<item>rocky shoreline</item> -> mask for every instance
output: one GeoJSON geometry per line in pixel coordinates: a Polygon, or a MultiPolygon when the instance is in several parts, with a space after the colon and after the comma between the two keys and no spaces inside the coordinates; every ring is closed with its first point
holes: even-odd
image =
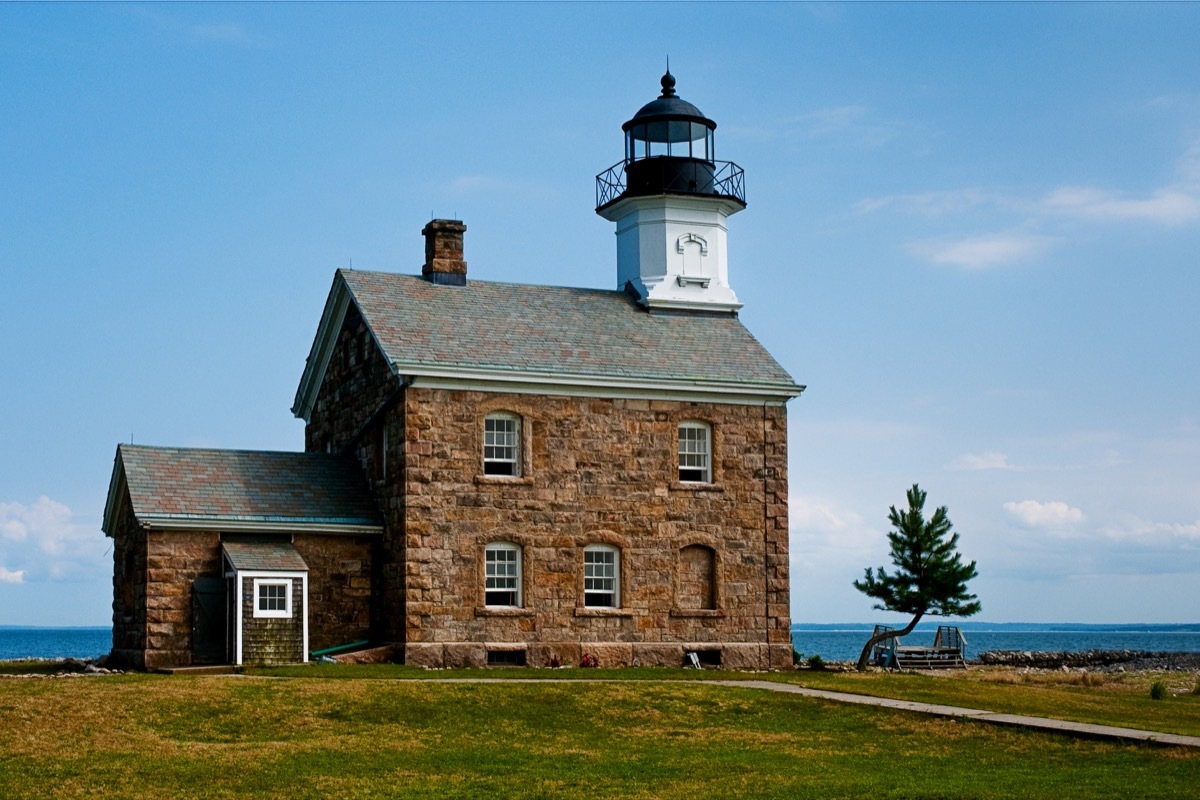
{"type": "Polygon", "coordinates": [[[981,653],[977,659],[971,659],[968,663],[976,665],[1042,669],[1082,669],[1101,672],[1153,671],[1200,671],[1200,652],[1155,652],[1131,650],[1043,651],[996,650],[981,653]]]}

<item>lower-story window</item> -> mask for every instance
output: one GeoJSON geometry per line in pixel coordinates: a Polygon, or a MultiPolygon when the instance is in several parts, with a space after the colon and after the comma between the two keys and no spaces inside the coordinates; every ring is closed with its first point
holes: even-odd
{"type": "Polygon", "coordinates": [[[485,606],[520,607],[522,575],[520,547],[510,543],[499,542],[488,544],[485,550],[485,606]]]}
{"type": "Polygon", "coordinates": [[[292,614],[291,581],[286,579],[254,579],[254,617],[264,618],[290,618],[292,614]]]}
{"type": "Polygon", "coordinates": [[[618,608],[620,603],[619,590],[619,576],[620,566],[619,549],[609,545],[588,545],[584,551],[584,606],[589,607],[602,607],[618,608]]]}

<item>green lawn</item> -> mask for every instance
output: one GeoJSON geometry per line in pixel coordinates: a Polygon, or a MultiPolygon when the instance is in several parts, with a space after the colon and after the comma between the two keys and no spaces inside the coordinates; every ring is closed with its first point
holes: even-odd
{"type": "MultiPolygon", "coordinates": [[[[758,691],[691,683],[624,681],[609,683],[439,683],[349,678],[344,679],[127,675],[97,678],[0,680],[0,798],[106,798],[641,797],[800,798],[809,797],[934,798],[1193,797],[1200,778],[1200,751],[1086,741],[963,721],[884,711],[758,691]]],[[[371,668],[370,674],[406,674],[407,670],[371,668]]]]}
{"type": "Polygon", "coordinates": [[[1116,675],[1047,672],[1022,674],[1008,669],[977,669],[940,673],[839,672],[806,670],[774,673],[741,673],[658,668],[549,670],[545,669],[430,670],[394,665],[312,665],[252,670],[255,674],[298,677],[435,679],[458,678],[518,678],[530,680],[570,679],[663,680],[750,679],[784,681],[814,688],[1009,713],[1200,736],[1200,694],[1194,691],[1200,676],[1187,673],[1132,673],[1116,675]],[[1150,684],[1161,679],[1172,689],[1172,697],[1157,701],[1150,699],[1150,684]]]}

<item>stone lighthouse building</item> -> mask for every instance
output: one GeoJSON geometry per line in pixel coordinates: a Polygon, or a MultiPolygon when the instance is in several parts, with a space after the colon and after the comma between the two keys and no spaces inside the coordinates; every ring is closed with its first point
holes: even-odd
{"type": "Polygon", "coordinates": [[[433,667],[576,662],[588,653],[604,665],[678,665],[692,659],[715,666],[764,668],[790,665],[788,566],[786,402],[803,390],[741,324],[727,260],[727,218],[745,207],[743,172],[736,164],[715,160],[715,123],[678,95],[668,72],[661,93],[624,124],[624,158],[597,177],[597,213],[616,225],[615,289],[586,289],[481,281],[469,275],[461,220],[432,220],[424,229],[426,259],[421,275],[338,270],[291,410],[306,423],[304,454],[119,446],[104,528],[115,540],[114,653],[137,664],[306,660],[311,652],[355,642],[389,643],[406,663],[433,667]]]}

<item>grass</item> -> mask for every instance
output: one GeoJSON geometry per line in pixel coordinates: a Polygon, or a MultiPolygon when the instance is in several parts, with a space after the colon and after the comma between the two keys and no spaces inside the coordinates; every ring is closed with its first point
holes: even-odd
{"type": "Polygon", "coordinates": [[[427,670],[397,665],[330,665],[259,668],[251,673],[279,677],[316,677],[342,679],[371,678],[420,680],[466,678],[514,678],[526,680],[710,680],[742,678],[791,682],[814,688],[1074,721],[1200,736],[1200,694],[1193,689],[1200,685],[1200,677],[1187,673],[1162,673],[1020,672],[1002,668],[981,668],[941,673],[867,673],[808,670],[771,673],[739,673],[660,668],[598,669],[547,669],[427,670]],[[1150,692],[1155,681],[1166,686],[1165,702],[1153,702],[1150,692]]]}
{"type": "Polygon", "coordinates": [[[1122,673],[1116,674],[1044,672],[1019,673],[1009,669],[978,668],[954,673],[837,673],[810,671],[782,673],[783,679],[816,688],[1001,712],[1200,736],[1200,696],[1189,691],[1195,676],[1187,673],[1122,673]],[[1166,692],[1160,702],[1151,698],[1151,686],[1161,682],[1166,692]]]}
{"type": "MultiPolygon", "coordinates": [[[[406,668],[319,668],[303,670],[303,678],[126,675],[94,678],[0,680],[0,798],[207,798],[610,797],[650,798],[691,795],[727,798],[843,797],[908,798],[1190,797],[1200,777],[1200,751],[1090,741],[707,684],[625,681],[610,683],[440,683],[370,679],[362,676],[411,677],[406,668]]],[[[604,677],[605,670],[504,670],[529,678],[541,673],[604,677]]],[[[657,677],[671,670],[647,670],[657,677]]]]}

